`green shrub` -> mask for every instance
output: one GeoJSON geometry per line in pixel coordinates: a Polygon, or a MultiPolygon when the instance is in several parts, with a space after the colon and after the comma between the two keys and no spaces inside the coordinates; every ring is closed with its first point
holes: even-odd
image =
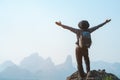
{"type": "Polygon", "coordinates": [[[106,76],[102,79],[105,80],[113,80],[112,77],[113,76],[106,76]]]}

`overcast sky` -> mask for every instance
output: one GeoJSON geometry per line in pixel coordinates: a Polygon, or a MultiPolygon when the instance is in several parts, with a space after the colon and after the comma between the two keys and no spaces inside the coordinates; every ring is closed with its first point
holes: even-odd
{"type": "Polygon", "coordinates": [[[69,31],[65,30],[54,24],[55,21],[61,21],[63,24],[68,25],[75,28],[78,28],[78,22],[82,20],[88,20],[90,24],[90,28],[91,27],[95,26],[103,22],[107,19],[112,19],[112,21],[101,28],[92,34],[92,40],[93,42],[91,47],[89,51],[90,59],[92,61],[96,61],[100,60],[110,62],[120,62],[120,25],[119,27],[120,21],[120,0],[90,0],[92,1],[84,0],[32,0],[0,0],[0,63],[2,63],[8,60],[11,60],[17,64],[25,57],[30,55],[33,53],[39,53],[39,55],[46,59],[46,58],[51,57],[53,61],[57,64],[64,62],[67,56],[67,55],[71,55],[73,59],[74,63],[75,61],[75,49],[76,35],[72,33],[69,31]]]}

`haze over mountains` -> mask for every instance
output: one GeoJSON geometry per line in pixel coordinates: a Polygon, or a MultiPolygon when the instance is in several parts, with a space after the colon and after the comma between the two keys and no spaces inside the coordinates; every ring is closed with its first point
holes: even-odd
{"type": "MultiPolygon", "coordinates": [[[[65,80],[67,76],[76,71],[77,69],[73,66],[72,59],[70,55],[68,55],[65,62],[61,64],[57,65],[56,65],[52,62],[51,58],[44,59],[36,53],[35,53],[31,55],[27,57],[26,57],[21,61],[20,65],[17,65],[10,61],[7,61],[2,64],[0,64],[0,80],[65,80]]],[[[92,62],[91,64],[91,68],[94,69],[98,70],[99,69],[106,69],[107,72],[110,72],[116,74],[119,78],[120,76],[120,63],[109,63],[100,61],[98,62],[92,62]]]]}

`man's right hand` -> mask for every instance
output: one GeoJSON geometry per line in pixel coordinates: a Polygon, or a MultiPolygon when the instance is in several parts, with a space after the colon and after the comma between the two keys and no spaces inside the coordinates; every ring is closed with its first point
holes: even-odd
{"type": "Polygon", "coordinates": [[[61,26],[62,25],[60,21],[59,22],[55,22],[55,24],[58,24],[56,25],[61,26]]]}
{"type": "Polygon", "coordinates": [[[111,21],[111,19],[107,19],[105,22],[107,23],[111,21]]]}

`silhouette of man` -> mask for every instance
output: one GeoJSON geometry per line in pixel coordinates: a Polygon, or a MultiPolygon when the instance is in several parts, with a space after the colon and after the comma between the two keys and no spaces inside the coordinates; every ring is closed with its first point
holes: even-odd
{"type": "Polygon", "coordinates": [[[78,25],[79,29],[78,29],[71,27],[68,26],[63,24],[60,22],[54,22],[59,26],[60,26],[65,29],[67,29],[71,31],[76,34],[77,38],[76,46],[77,44],[76,51],[76,57],[78,69],[78,71],[81,77],[82,78],[86,77],[86,75],[83,68],[82,62],[82,58],[83,56],[85,61],[87,74],[90,70],[90,62],[88,54],[88,48],[86,47],[81,47],[79,46],[79,42],[80,38],[79,40],[81,34],[83,30],[86,30],[90,32],[91,33],[95,31],[97,29],[101,27],[107,23],[111,21],[111,19],[109,19],[104,22],[98,25],[91,28],[89,28],[89,24],[87,20],[83,20],[78,23],[78,25]]]}

